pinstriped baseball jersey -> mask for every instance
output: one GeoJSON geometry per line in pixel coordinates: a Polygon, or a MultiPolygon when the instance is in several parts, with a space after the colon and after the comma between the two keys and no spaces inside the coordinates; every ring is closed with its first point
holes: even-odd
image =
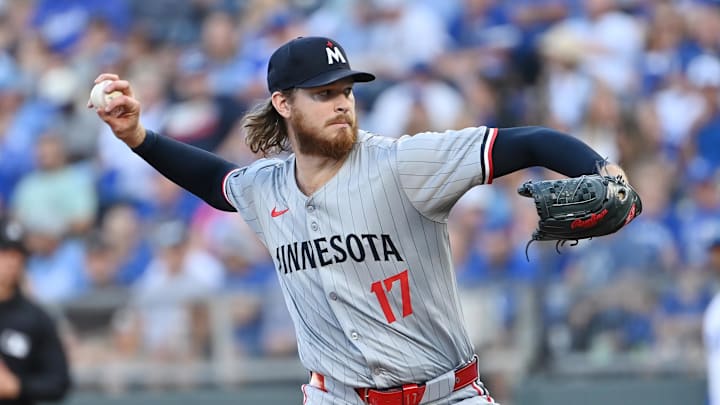
{"type": "Polygon", "coordinates": [[[472,186],[492,182],[491,150],[498,129],[479,127],[441,133],[425,133],[395,139],[378,136],[362,131],[343,165],[332,179],[311,196],[304,195],[296,184],[294,154],[285,160],[263,159],[229,174],[224,182],[226,196],[255,231],[271,253],[290,314],[296,330],[300,360],[307,369],[329,376],[349,386],[386,388],[427,381],[470,360],[474,350],[465,330],[457,293],[446,222],[451,206],[472,186]]]}

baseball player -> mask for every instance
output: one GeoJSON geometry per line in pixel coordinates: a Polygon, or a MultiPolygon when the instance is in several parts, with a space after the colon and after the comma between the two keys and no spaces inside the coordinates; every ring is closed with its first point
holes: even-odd
{"type": "Polygon", "coordinates": [[[610,173],[623,173],[617,165],[607,164],[598,154],[575,138],[541,127],[499,129],[482,126],[441,133],[424,133],[393,139],[358,130],[353,84],[374,80],[373,74],[352,70],[343,48],[331,38],[301,37],[282,45],[270,58],[267,79],[270,98],[246,115],[244,125],[251,150],[268,154],[286,149],[295,152],[284,159],[265,158],[243,167],[144,128],[139,122],[141,108],[129,83],[114,74],[102,73],[95,81],[112,80],[106,90],[123,92],[97,113],[111,128],[114,134],[161,173],[218,209],[239,212],[270,251],[296,332],[300,359],[310,373],[309,383],[302,386],[306,404],[482,404],[495,403],[478,377],[477,359],[463,323],[448,239],[447,217],[454,204],[468,189],[525,167],[543,166],[572,177],[596,172],[601,164],[610,173]]]}

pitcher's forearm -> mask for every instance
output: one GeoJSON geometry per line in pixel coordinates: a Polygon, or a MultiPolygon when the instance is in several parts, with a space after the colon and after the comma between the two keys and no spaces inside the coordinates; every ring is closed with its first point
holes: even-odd
{"type": "Polygon", "coordinates": [[[132,150],[168,179],[202,199],[210,205],[218,209],[226,211],[235,211],[234,207],[227,201],[223,189],[223,185],[226,175],[238,167],[237,166],[207,151],[148,130],[143,130],[143,141],[132,150]]]}

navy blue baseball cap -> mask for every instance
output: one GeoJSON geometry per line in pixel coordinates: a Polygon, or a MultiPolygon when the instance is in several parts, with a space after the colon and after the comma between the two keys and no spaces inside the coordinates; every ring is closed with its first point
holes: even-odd
{"type": "Polygon", "coordinates": [[[306,88],[322,86],[350,77],[356,82],[368,82],[374,80],[375,76],[369,73],[352,70],[345,51],[338,43],[331,39],[323,37],[299,37],[288,42],[276,50],[272,55],[269,62],[267,80],[268,88],[270,92],[295,88],[306,88]]]}
{"type": "Polygon", "coordinates": [[[25,233],[23,227],[18,223],[14,221],[4,220],[0,220],[0,251],[16,251],[25,255],[29,254],[27,248],[24,242],[24,235],[25,233]]]}

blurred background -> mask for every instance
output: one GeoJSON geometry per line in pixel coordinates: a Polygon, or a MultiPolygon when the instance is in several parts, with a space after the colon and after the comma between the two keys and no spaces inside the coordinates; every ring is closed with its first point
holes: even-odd
{"type": "Polygon", "coordinates": [[[326,35],[342,43],[354,68],[377,73],[377,82],[355,86],[361,128],[389,136],[478,125],[499,126],[544,125],[567,132],[587,142],[607,158],[624,166],[644,201],[644,213],[620,233],[556,250],[554,244],[536,243],[524,250],[537,220],[532,201],[516,196],[515,187],[525,180],[558,176],[538,169],[519,172],[470,191],[452,211],[449,228],[467,325],[479,353],[482,377],[497,400],[503,404],[642,403],[704,404],[706,389],[701,316],[720,283],[720,223],[720,2],[708,0],[101,0],[0,0],[0,214],[18,218],[29,230],[30,258],[25,281],[28,292],[57,317],[78,385],[66,404],[187,402],[232,403],[301,403],[300,387],[308,376],[297,360],[294,333],[275,279],[273,262],[238,215],[216,211],[163,178],[112,136],[110,131],[85,104],[96,75],[113,71],[130,80],[143,107],[142,124],[244,166],[257,158],[245,146],[239,119],[250,106],[267,96],[265,77],[267,59],[277,46],[300,35],[326,35]]]}

